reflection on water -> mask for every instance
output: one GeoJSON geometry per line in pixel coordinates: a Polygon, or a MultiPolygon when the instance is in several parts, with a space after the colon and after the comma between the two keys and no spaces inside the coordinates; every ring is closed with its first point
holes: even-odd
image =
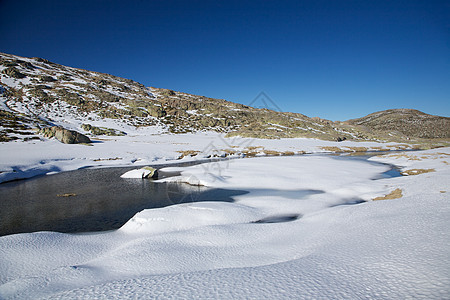
{"type": "Polygon", "coordinates": [[[104,169],[86,169],[39,177],[27,180],[0,184],[0,235],[4,235],[25,232],[44,231],[77,232],[109,230],[119,228],[138,212],[144,209],[162,207],[174,204],[199,201],[232,201],[232,196],[245,194],[247,192],[218,189],[211,189],[200,186],[191,186],[186,184],[168,183],[157,183],[147,179],[124,179],[119,176],[132,168],[108,168],[104,169]]]}

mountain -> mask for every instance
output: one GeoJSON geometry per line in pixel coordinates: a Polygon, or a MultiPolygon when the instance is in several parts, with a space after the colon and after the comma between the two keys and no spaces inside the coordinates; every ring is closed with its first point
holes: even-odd
{"type": "Polygon", "coordinates": [[[404,141],[411,138],[420,139],[448,138],[449,118],[430,116],[419,112],[408,116],[408,131],[399,131],[395,124],[402,122],[400,113],[375,113],[380,115],[342,122],[334,122],[317,118],[310,118],[302,114],[279,111],[266,95],[262,94],[249,106],[222,100],[159,88],[147,87],[137,82],[107,74],[89,71],[60,65],[41,58],[27,58],[0,53],[0,71],[1,75],[0,98],[0,141],[39,139],[36,130],[55,125],[69,127],[83,133],[93,135],[120,135],[127,134],[127,130],[144,126],[154,126],[161,133],[182,133],[202,131],[213,131],[225,133],[229,136],[238,136],[265,138],[287,138],[296,137],[317,138],[327,140],[371,140],[404,141]],[[102,123],[106,120],[111,128],[100,127],[92,125],[102,123]],[[441,129],[436,134],[433,130],[435,121],[439,123],[441,129]]]}
{"type": "Polygon", "coordinates": [[[363,127],[368,131],[378,135],[393,133],[397,135],[403,135],[410,138],[416,138],[433,139],[435,138],[450,139],[450,118],[430,115],[417,110],[409,109],[391,109],[373,113],[364,117],[347,121],[348,124],[363,127]]]}

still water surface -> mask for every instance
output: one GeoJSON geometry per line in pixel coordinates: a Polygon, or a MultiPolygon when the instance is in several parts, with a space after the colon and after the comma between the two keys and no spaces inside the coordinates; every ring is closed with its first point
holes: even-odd
{"type": "MultiPolygon", "coordinates": [[[[66,172],[53,175],[37,177],[25,180],[0,184],[0,236],[17,233],[41,231],[76,232],[84,232],[110,230],[119,228],[138,212],[144,209],[164,207],[175,204],[202,201],[222,201],[233,202],[233,196],[245,194],[246,191],[236,190],[214,189],[180,183],[158,183],[148,179],[126,179],[119,176],[135,167],[115,168],[85,169],[66,172]]],[[[382,174],[379,178],[400,176],[398,170],[392,169],[382,174]]],[[[363,159],[367,161],[367,157],[335,157],[339,159],[363,159]]]]}
{"type": "Polygon", "coordinates": [[[110,230],[119,228],[138,212],[144,209],[163,207],[175,204],[200,201],[234,201],[231,197],[247,193],[242,191],[215,189],[178,183],[157,183],[150,179],[126,179],[119,176],[135,167],[115,168],[85,169],[66,172],[53,175],[37,177],[25,180],[0,184],[0,236],[15,233],[42,231],[77,232],[110,230]]]}

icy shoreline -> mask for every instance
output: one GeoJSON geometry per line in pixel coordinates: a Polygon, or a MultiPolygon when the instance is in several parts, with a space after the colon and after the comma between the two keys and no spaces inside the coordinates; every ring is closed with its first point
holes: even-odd
{"type": "Polygon", "coordinates": [[[0,152],[0,183],[13,180],[28,178],[39,175],[74,170],[88,167],[129,166],[137,166],[156,165],[206,159],[211,156],[225,156],[238,157],[250,149],[250,154],[262,155],[274,152],[293,154],[304,153],[324,153],[338,147],[371,150],[404,148],[409,146],[404,144],[367,142],[335,142],[301,138],[273,140],[242,138],[226,138],[220,134],[210,132],[206,133],[184,134],[173,135],[169,134],[155,135],[152,128],[141,128],[126,136],[120,137],[111,137],[95,140],[92,146],[80,145],[67,145],[54,140],[32,141],[25,142],[20,141],[1,143],[0,152]],[[188,155],[182,153],[193,153],[188,155]]]}

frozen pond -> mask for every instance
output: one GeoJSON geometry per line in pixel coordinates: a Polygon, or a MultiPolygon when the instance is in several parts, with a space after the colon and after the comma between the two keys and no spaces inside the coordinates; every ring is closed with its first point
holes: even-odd
{"type": "MultiPolygon", "coordinates": [[[[222,201],[231,202],[234,196],[245,194],[246,191],[236,190],[214,189],[177,183],[157,183],[152,180],[144,179],[126,179],[120,177],[123,173],[137,167],[116,168],[85,169],[38,177],[26,180],[0,184],[0,235],[39,231],[78,232],[84,232],[110,230],[119,228],[138,212],[144,209],[163,207],[175,204],[202,201],[222,201]]],[[[398,170],[393,169],[380,175],[380,178],[399,176],[398,170]]],[[[370,156],[337,156],[336,159],[366,159],[370,156]]],[[[305,196],[316,191],[306,191],[297,196],[305,196]]]]}

